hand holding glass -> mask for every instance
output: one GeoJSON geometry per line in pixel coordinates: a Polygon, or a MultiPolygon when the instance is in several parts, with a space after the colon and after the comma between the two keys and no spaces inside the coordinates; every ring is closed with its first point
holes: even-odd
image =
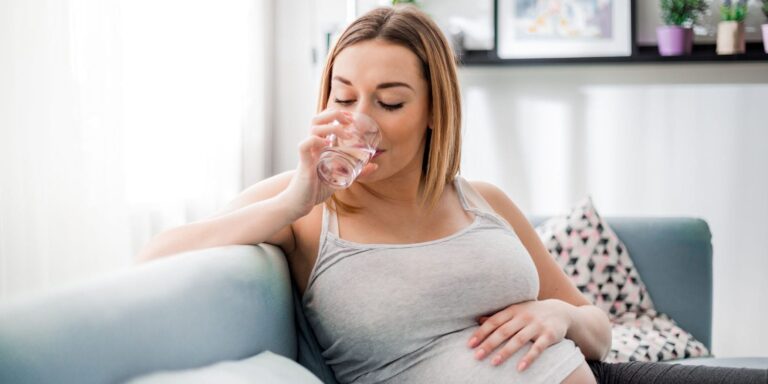
{"type": "Polygon", "coordinates": [[[350,134],[350,138],[342,138],[332,134],[328,135],[329,145],[322,150],[317,166],[318,177],[329,186],[335,189],[343,189],[349,187],[360,174],[362,170],[376,152],[381,136],[380,129],[374,120],[365,114],[352,112],[352,122],[346,125],[344,131],[350,134]]]}

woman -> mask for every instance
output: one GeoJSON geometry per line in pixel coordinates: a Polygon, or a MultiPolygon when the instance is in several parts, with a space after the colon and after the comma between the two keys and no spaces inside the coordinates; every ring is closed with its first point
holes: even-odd
{"type": "Polygon", "coordinates": [[[459,176],[461,107],[454,56],[443,34],[428,17],[413,7],[377,8],[350,24],[329,55],[323,76],[317,115],[313,119],[309,136],[299,145],[300,159],[297,169],[267,179],[248,188],[218,215],[159,234],[138,256],[145,260],[188,250],[231,244],[271,243],[286,253],[293,279],[302,294],[306,315],[324,350],[323,355],[340,383],[399,382],[517,382],[596,383],[595,373],[608,370],[598,363],[591,369],[586,360],[600,361],[610,350],[611,328],[606,314],[586,300],[554,261],[520,210],[499,188],[484,182],[468,182],[459,176]],[[334,193],[317,178],[316,165],[327,134],[345,135],[336,121],[349,122],[353,111],[369,115],[379,124],[383,138],[375,155],[352,186],[334,193]]]}

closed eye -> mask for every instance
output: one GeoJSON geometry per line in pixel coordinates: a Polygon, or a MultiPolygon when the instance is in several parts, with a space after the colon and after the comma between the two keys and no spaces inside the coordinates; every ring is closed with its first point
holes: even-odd
{"type": "MultiPolygon", "coordinates": [[[[380,106],[386,110],[391,111],[396,110],[402,108],[402,107],[404,103],[392,104],[388,104],[381,102],[379,102],[380,106]]],[[[335,97],[334,102],[341,105],[349,105],[355,102],[357,100],[352,99],[348,100],[341,100],[336,98],[335,97]]]]}
{"type": "Polygon", "coordinates": [[[344,105],[348,105],[355,101],[356,100],[346,100],[334,99],[334,102],[338,104],[344,105]]]}
{"type": "Polygon", "coordinates": [[[386,110],[391,111],[399,109],[403,106],[404,103],[392,104],[386,104],[382,102],[379,102],[380,105],[386,110]]]}

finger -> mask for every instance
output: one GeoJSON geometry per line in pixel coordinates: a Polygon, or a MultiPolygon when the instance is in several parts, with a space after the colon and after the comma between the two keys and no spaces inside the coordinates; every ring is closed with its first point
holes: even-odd
{"type": "Polygon", "coordinates": [[[486,316],[482,316],[478,319],[478,323],[481,325],[490,317],[486,316]]]}
{"type": "Polygon", "coordinates": [[[555,343],[554,337],[553,337],[548,333],[542,333],[538,338],[528,352],[518,364],[517,371],[523,371],[533,363],[540,355],[547,348],[555,343]]]}
{"type": "Polygon", "coordinates": [[[374,172],[378,169],[378,164],[369,162],[362,170],[360,174],[360,177],[366,176],[374,172]]]}
{"type": "Polygon", "coordinates": [[[491,365],[500,365],[510,357],[520,350],[524,346],[539,335],[540,329],[537,325],[532,324],[525,327],[507,342],[495,355],[491,360],[491,365]]]}
{"type": "MultiPolygon", "coordinates": [[[[526,325],[522,318],[514,318],[497,327],[493,331],[487,338],[481,339],[482,341],[475,350],[475,357],[480,360],[487,356],[500,345],[511,338],[526,325]]],[[[489,329],[496,320],[496,314],[491,319],[487,320],[480,328],[488,327],[489,329]]]]}
{"type": "Polygon", "coordinates": [[[334,134],[341,138],[350,138],[352,134],[349,129],[350,126],[344,123],[339,123],[331,122],[333,123],[312,126],[310,130],[311,134],[316,136],[325,137],[331,134],[334,134]]]}
{"type": "Polygon", "coordinates": [[[337,109],[326,109],[313,117],[312,122],[311,120],[312,125],[319,125],[328,124],[337,119],[340,123],[351,123],[353,120],[352,114],[349,112],[337,109]]]}
{"type": "Polygon", "coordinates": [[[471,349],[478,345],[499,326],[507,322],[513,318],[514,312],[506,309],[489,317],[487,316],[481,316],[479,320],[483,317],[487,318],[481,323],[481,325],[470,337],[468,345],[471,349]]]}
{"type": "Polygon", "coordinates": [[[309,136],[298,145],[300,154],[301,162],[310,163],[310,165],[319,154],[322,149],[328,145],[328,143],[326,139],[316,136],[309,136]]]}

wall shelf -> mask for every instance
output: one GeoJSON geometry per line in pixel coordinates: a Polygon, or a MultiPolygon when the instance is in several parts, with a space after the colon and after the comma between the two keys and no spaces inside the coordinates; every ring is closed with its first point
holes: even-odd
{"type": "Polygon", "coordinates": [[[460,59],[460,64],[466,66],[515,66],[538,65],[581,64],[610,64],[687,63],[728,63],[751,62],[768,62],[768,54],[764,52],[763,42],[748,42],[746,46],[746,53],[736,55],[717,55],[714,44],[704,44],[694,45],[691,55],[666,57],[658,54],[657,46],[634,46],[632,56],[620,57],[558,58],[554,59],[499,59],[495,51],[466,51],[460,59]]]}
{"type": "MultiPolygon", "coordinates": [[[[686,56],[663,56],[659,55],[657,46],[637,45],[637,0],[630,0],[632,53],[630,56],[614,57],[547,58],[515,59],[503,59],[499,58],[495,49],[491,50],[464,51],[458,60],[461,66],[518,66],[541,65],[592,64],[653,64],[676,63],[681,64],[704,63],[732,63],[755,62],[768,62],[768,56],[761,41],[746,42],[746,53],[735,55],[717,55],[715,44],[694,44],[691,54],[686,56]]],[[[498,48],[498,20],[497,16],[500,0],[493,0],[493,24],[494,46],[498,48]]]]}

